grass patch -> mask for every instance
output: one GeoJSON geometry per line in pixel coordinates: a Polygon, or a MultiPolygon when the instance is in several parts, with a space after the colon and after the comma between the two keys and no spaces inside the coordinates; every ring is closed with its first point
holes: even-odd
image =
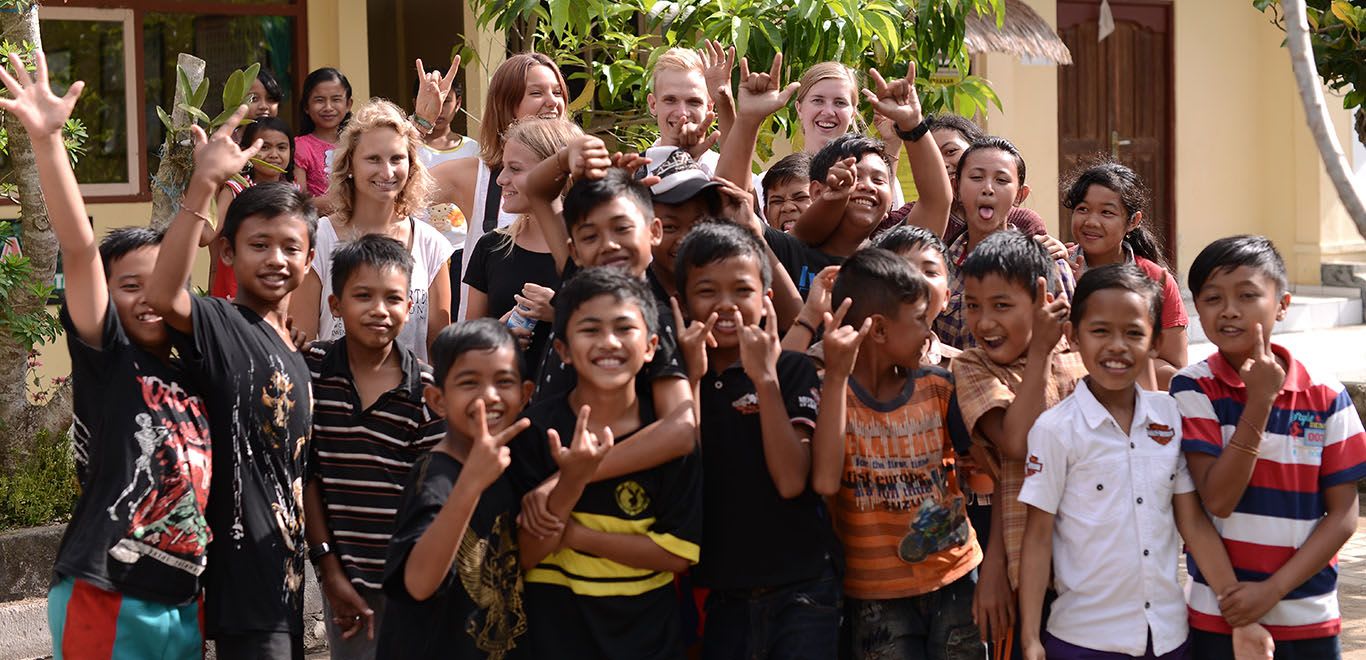
{"type": "Polygon", "coordinates": [[[41,432],[36,439],[28,456],[11,477],[0,477],[0,530],[28,527],[68,520],[73,510],[79,493],[74,463],[66,434],[41,432]]]}

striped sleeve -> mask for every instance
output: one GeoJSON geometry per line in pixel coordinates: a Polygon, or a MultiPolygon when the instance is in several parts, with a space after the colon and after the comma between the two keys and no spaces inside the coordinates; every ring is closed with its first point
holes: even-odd
{"type": "Polygon", "coordinates": [[[1207,364],[1202,362],[1182,370],[1172,379],[1169,389],[1170,394],[1176,401],[1181,417],[1182,450],[1186,452],[1197,452],[1218,456],[1222,453],[1224,438],[1220,420],[1213,401],[1203,386],[1212,385],[1213,376],[1209,371],[1207,364]]]}
{"type": "Polygon", "coordinates": [[[1327,419],[1325,439],[1319,478],[1320,487],[1325,488],[1366,479],[1366,435],[1359,415],[1346,389],[1339,385],[1327,419]]]}

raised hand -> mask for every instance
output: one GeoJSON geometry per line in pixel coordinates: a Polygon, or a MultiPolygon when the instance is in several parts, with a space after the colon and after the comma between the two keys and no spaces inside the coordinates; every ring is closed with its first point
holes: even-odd
{"type": "Polygon", "coordinates": [[[535,488],[527,492],[522,501],[521,510],[517,518],[517,525],[537,539],[545,539],[555,537],[561,534],[566,524],[551,512],[549,506],[549,495],[559,481],[559,475],[555,475],[535,488]]]}
{"type": "Polygon", "coordinates": [[[420,85],[415,103],[415,116],[429,122],[434,122],[440,114],[445,101],[450,93],[461,62],[460,56],[456,55],[452,60],[450,67],[444,77],[439,72],[433,71],[429,72],[425,70],[421,58],[416,59],[415,64],[420,85]]]}
{"type": "Polygon", "coordinates": [[[891,119],[901,131],[907,132],[917,127],[923,119],[923,111],[915,88],[916,66],[912,61],[908,67],[906,78],[887,82],[875,68],[869,70],[870,77],[875,83],[875,91],[864,88],[862,93],[878,113],[891,119]]]}
{"type": "Polygon", "coordinates": [[[690,325],[686,324],[677,298],[671,298],[671,304],[677,335],[677,343],[684,356],[685,368],[691,381],[698,382],[708,370],[707,347],[715,347],[717,342],[711,333],[718,319],[718,314],[713,312],[705,322],[693,321],[690,325]]]}
{"type": "Polygon", "coordinates": [[[829,201],[836,201],[847,200],[852,193],[856,182],[856,169],[857,159],[849,157],[833,163],[830,167],[826,176],[821,194],[822,199],[829,201]]]}
{"type": "Polygon", "coordinates": [[[1057,260],[1066,260],[1070,257],[1067,245],[1055,237],[1047,234],[1033,236],[1034,240],[1042,245],[1048,251],[1050,259],[1057,260]]]}
{"type": "Polygon", "coordinates": [[[35,138],[45,135],[59,134],[66,120],[71,116],[74,106],[84,87],[84,81],[75,81],[69,88],[64,96],[59,97],[54,94],[50,86],[45,54],[40,50],[34,52],[36,69],[34,77],[30,76],[17,54],[11,52],[8,59],[14,71],[13,75],[0,66],[0,80],[9,91],[12,98],[0,98],[0,109],[13,115],[21,122],[30,136],[35,138]]]}
{"type": "Polygon", "coordinates": [[[703,71],[708,91],[715,96],[719,95],[717,91],[724,87],[728,93],[730,87],[731,75],[735,65],[736,50],[734,46],[726,48],[718,40],[710,40],[705,42],[703,48],[697,49],[704,63],[703,71]]]}
{"type": "Polygon", "coordinates": [[[1069,254],[1067,262],[1072,272],[1074,281],[1079,281],[1082,275],[1087,269],[1086,261],[1083,252],[1078,248],[1077,252],[1074,258],[1069,254]]]}
{"type": "Polygon", "coordinates": [[[748,191],[744,190],[729,180],[713,176],[712,180],[720,184],[715,190],[720,194],[723,215],[727,217],[735,224],[748,230],[758,238],[763,241],[764,223],[754,211],[754,196],[748,191]]]}
{"type": "Polygon", "coordinates": [[[786,105],[800,87],[800,83],[793,82],[779,89],[783,58],[780,51],[775,56],[769,72],[751,72],[746,58],[740,59],[740,81],[737,102],[737,116],[758,122],[773,114],[786,105]]]}
{"type": "Polygon", "coordinates": [[[529,426],[531,422],[523,417],[497,433],[490,433],[487,424],[485,403],[482,399],[476,401],[471,417],[475,431],[459,480],[471,479],[471,485],[481,492],[498,479],[511,462],[510,451],[506,444],[529,426]]]}
{"type": "Polygon", "coordinates": [[[838,276],[840,266],[828,266],[820,271],[812,281],[807,298],[800,313],[798,318],[815,327],[820,327],[833,310],[831,308],[831,292],[835,280],[838,276]]]}
{"type": "Polygon", "coordinates": [[[212,183],[215,190],[234,175],[241,171],[246,164],[259,150],[263,142],[259,138],[244,151],[231,136],[248,111],[248,106],[241,104],[226,122],[215,131],[212,136],[207,136],[202,127],[196,124],[190,129],[194,148],[194,167],[192,176],[212,183]]]}
{"type": "Polygon", "coordinates": [[[899,153],[903,142],[899,135],[897,134],[895,121],[883,114],[874,112],[873,123],[877,131],[880,138],[885,143],[885,152],[890,155],[894,156],[899,153]]]}
{"type": "Polygon", "coordinates": [[[520,312],[524,317],[546,322],[554,322],[554,309],[552,303],[555,290],[530,282],[526,282],[520,295],[514,293],[514,299],[518,306],[522,308],[520,312]]]}
{"type": "Polygon", "coordinates": [[[825,358],[826,374],[845,377],[851,374],[861,344],[870,332],[872,323],[871,317],[864,320],[862,326],[856,330],[853,326],[843,326],[843,320],[851,306],[853,299],[846,299],[833,314],[825,313],[825,334],[822,340],[825,358]]]}
{"type": "Polygon", "coordinates": [[[567,145],[568,149],[568,170],[575,179],[601,179],[606,175],[607,169],[613,166],[610,156],[605,144],[600,138],[590,135],[579,135],[570,139],[567,145]]]}
{"type": "Polygon", "coordinates": [[[1046,278],[1038,277],[1036,283],[1035,307],[1031,339],[1028,349],[1031,355],[1049,355],[1062,337],[1070,311],[1070,304],[1064,296],[1053,299],[1047,292],[1046,278]]]}
{"type": "Polygon", "coordinates": [[[550,451],[564,478],[586,481],[596,471],[597,467],[614,445],[614,439],[610,427],[605,427],[601,436],[587,428],[591,407],[583,404],[578,412],[574,434],[569,447],[564,447],[557,431],[553,429],[548,430],[550,451]]]}
{"type": "Polygon", "coordinates": [[[701,123],[687,122],[678,127],[677,144],[686,150],[693,159],[697,160],[719,142],[720,132],[711,129],[717,119],[714,111],[708,110],[701,123]]]}
{"type": "Polygon", "coordinates": [[[1244,361],[1239,370],[1239,374],[1247,388],[1249,400],[1273,401],[1280,391],[1284,383],[1286,375],[1285,369],[1280,365],[1271,349],[1270,330],[1258,323],[1253,326],[1257,340],[1252,355],[1244,361]]]}
{"type": "Polygon", "coordinates": [[[736,327],[739,328],[739,345],[742,368],[754,383],[777,382],[776,364],[781,351],[780,340],[777,327],[777,316],[770,297],[764,296],[764,316],[768,321],[763,328],[757,323],[753,325],[744,325],[741,320],[739,310],[734,311],[736,327]]]}

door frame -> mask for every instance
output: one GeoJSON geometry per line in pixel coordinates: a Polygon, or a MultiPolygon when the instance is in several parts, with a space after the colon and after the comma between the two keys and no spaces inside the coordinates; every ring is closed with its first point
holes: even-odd
{"type": "MultiPolygon", "coordinates": [[[[1165,124],[1162,138],[1166,146],[1166,175],[1161,183],[1166,191],[1165,208],[1151,208],[1150,212],[1155,215],[1165,230],[1166,244],[1162,246],[1164,254],[1174,269],[1176,262],[1178,238],[1176,216],[1176,127],[1177,121],[1175,72],[1176,66],[1175,41],[1175,24],[1173,0],[1110,0],[1111,11],[1116,14],[1131,14],[1124,19],[1166,31],[1168,50],[1166,78],[1168,90],[1166,111],[1168,120],[1165,124]]],[[[1057,0],[1057,30],[1060,34],[1065,28],[1082,22],[1098,20],[1100,0],[1057,0]]],[[[1059,151],[1061,151],[1062,130],[1060,125],[1057,131],[1059,151]]],[[[1156,201],[1150,199],[1150,206],[1156,201]]]]}

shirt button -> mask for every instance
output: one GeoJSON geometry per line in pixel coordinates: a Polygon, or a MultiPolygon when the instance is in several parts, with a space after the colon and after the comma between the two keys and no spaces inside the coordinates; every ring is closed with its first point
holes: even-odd
{"type": "Polygon", "coordinates": [[[1144,549],[1143,552],[1143,554],[1145,557],[1150,555],[1148,554],[1150,554],[1148,549],[1144,549]]]}
{"type": "Polygon", "coordinates": [[[1138,499],[1137,497],[1137,503],[1141,505],[1143,502],[1143,498],[1139,497],[1138,499]]]}
{"type": "Polygon", "coordinates": [[[1170,476],[1169,480],[1174,480],[1175,476],[1175,475],[1173,472],[1170,476]]]}
{"type": "Polygon", "coordinates": [[[1132,449],[1136,448],[1136,447],[1135,443],[1131,442],[1130,444],[1130,448],[1132,449]]]}
{"type": "Polygon", "coordinates": [[[1145,609],[1150,609],[1150,602],[1145,602],[1144,605],[1145,609]]]}
{"type": "Polygon", "coordinates": [[[718,390],[722,389],[723,385],[721,381],[717,380],[714,384],[714,388],[718,390]]]}
{"type": "Polygon", "coordinates": [[[1104,488],[1103,484],[1097,484],[1096,486],[1096,490],[1101,491],[1103,491],[1103,487],[1104,488]]]}

